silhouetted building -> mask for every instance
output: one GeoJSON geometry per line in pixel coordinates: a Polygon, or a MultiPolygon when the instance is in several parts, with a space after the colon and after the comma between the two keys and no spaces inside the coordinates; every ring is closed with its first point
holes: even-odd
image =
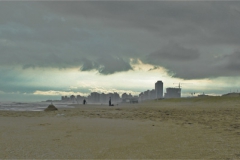
{"type": "Polygon", "coordinates": [[[150,91],[148,90],[146,91],[144,91],[143,94],[143,100],[148,100],[150,95],[150,91]]]}
{"type": "Polygon", "coordinates": [[[128,98],[128,94],[127,93],[123,93],[122,95],[122,99],[124,99],[128,98]]]}
{"type": "Polygon", "coordinates": [[[92,92],[91,95],[91,102],[95,103],[99,103],[100,101],[100,94],[96,92],[92,92]]]}
{"type": "Polygon", "coordinates": [[[70,98],[66,96],[62,96],[61,99],[63,101],[70,101],[70,98]]]}
{"type": "Polygon", "coordinates": [[[158,99],[159,98],[163,98],[163,82],[161,81],[157,81],[155,84],[155,88],[156,98],[158,99]]]}
{"type": "MultiPolygon", "coordinates": [[[[118,93],[117,92],[111,93],[104,94],[106,93],[91,92],[93,93],[89,93],[91,94],[85,97],[85,96],[76,95],[78,96],[71,95],[70,97],[65,96],[61,96],[61,100],[65,102],[69,102],[76,103],[74,102],[81,103],[82,103],[84,99],[85,99],[87,103],[96,103],[107,104],[109,100],[109,97],[111,97],[111,103],[114,104],[114,103],[117,104],[122,101],[121,100],[121,99],[118,93]]],[[[126,94],[127,97],[133,98],[134,97],[130,94],[126,94]]]]}
{"type": "Polygon", "coordinates": [[[148,90],[140,93],[138,98],[138,102],[139,101],[142,102],[140,101],[155,99],[156,97],[156,93],[154,89],[150,90],[148,90]]]}
{"type": "Polygon", "coordinates": [[[84,99],[86,97],[83,97],[79,95],[77,95],[76,99],[77,103],[81,103],[84,99]]]}
{"type": "Polygon", "coordinates": [[[100,95],[100,103],[103,104],[107,103],[109,98],[107,94],[103,93],[101,94],[100,95]]]}
{"type": "Polygon", "coordinates": [[[130,101],[133,97],[130,92],[128,95],[127,93],[123,93],[122,96],[122,102],[130,102],[130,101]]]}
{"type": "Polygon", "coordinates": [[[139,95],[139,98],[138,99],[140,102],[143,101],[143,93],[142,91],[139,95]]]}
{"type": "Polygon", "coordinates": [[[181,88],[166,88],[166,92],[164,97],[167,98],[181,98],[181,88]]]}
{"type": "Polygon", "coordinates": [[[137,96],[132,96],[134,97],[130,98],[130,103],[138,103],[139,99],[138,101],[139,97],[137,96]]]}
{"type": "Polygon", "coordinates": [[[71,100],[75,100],[75,96],[73,95],[71,95],[70,98],[71,100]]]}
{"type": "Polygon", "coordinates": [[[156,97],[156,93],[154,89],[150,91],[150,99],[155,99],[156,97]]]}
{"type": "Polygon", "coordinates": [[[118,93],[116,92],[114,92],[112,98],[112,102],[118,103],[119,101],[120,103],[120,97],[118,93]]]}

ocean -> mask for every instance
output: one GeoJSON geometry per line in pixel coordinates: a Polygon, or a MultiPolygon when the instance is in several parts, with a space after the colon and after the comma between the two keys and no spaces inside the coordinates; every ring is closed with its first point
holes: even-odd
{"type": "MultiPolygon", "coordinates": [[[[0,102],[0,110],[11,111],[44,111],[44,109],[48,107],[51,103],[52,102],[32,102],[28,103],[16,102],[0,102]]],[[[53,101],[53,105],[57,107],[58,108],[74,108],[74,106],[69,106],[74,103],[55,102],[54,102],[53,101]]]]}

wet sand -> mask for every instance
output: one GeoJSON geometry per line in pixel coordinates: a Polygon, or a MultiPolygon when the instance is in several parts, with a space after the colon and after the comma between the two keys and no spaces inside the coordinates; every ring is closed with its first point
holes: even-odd
{"type": "Polygon", "coordinates": [[[137,104],[127,104],[111,107],[104,105],[75,105],[75,109],[63,109],[51,112],[24,112],[0,111],[0,133],[1,137],[0,154],[0,159],[9,158],[32,158],[69,158],[104,159],[108,158],[115,159],[182,159],[198,159],[202,158],[211,159],[240,159],[240,98],[221,98],[204,98],[173,99],[154,101],[150,101],[137,104]]]}

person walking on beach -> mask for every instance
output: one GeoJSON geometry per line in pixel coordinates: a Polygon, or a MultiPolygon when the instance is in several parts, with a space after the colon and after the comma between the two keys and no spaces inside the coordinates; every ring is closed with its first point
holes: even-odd
{"type": "Polygon", "coordinates": [[[113,106],[115,105],[111,103],[111,97],[109,97],[109,106],[113,106]]]}
{"type": "Polygon", "coordinates": [[[109,106],[113,106],[111,104],[111,97],[109,97],[109,106]]]}
{"type": "Polygon", "coordinates": [[[86,104],[86,100],[84,98],[83,102],[84,106],[86,104]]]}

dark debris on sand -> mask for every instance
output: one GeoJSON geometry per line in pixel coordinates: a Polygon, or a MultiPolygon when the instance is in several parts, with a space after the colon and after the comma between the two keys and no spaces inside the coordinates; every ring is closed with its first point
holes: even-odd
{"type": "Polygon", "coordinates": [[[48,106],[44,111],[54,111],[59,110],[52,104],[48,106]]]}

